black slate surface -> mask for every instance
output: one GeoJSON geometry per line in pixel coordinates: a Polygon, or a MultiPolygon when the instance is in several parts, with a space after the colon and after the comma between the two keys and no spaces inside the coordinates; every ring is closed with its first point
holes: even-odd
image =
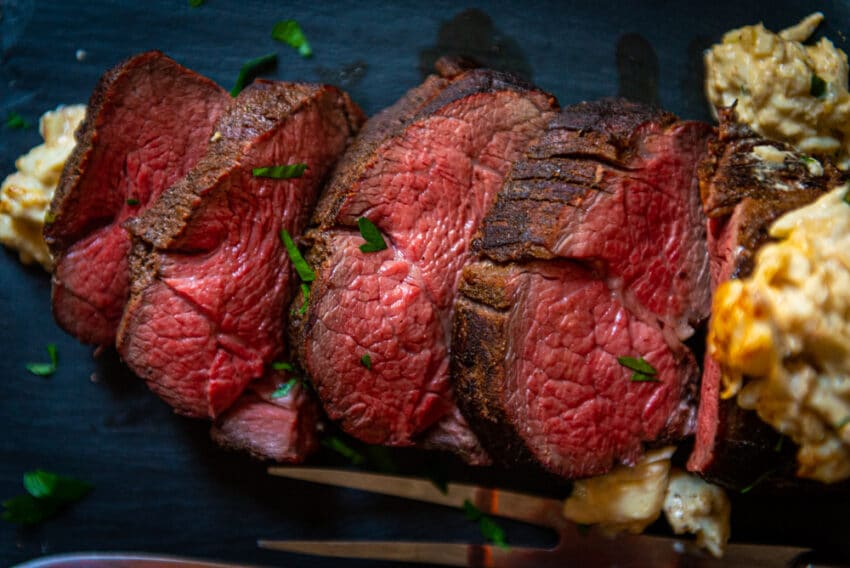
{"type": "MultiPolygon", "coordinates": [[[[623,2],[393,2],[351,1],[300,3],[248,0],[208,0],[199,8],[190,8],[186,0],[98,1],[0,0],[0,118],[15,110],[34,123],[43,111],[62,103],[84,102],[102,72],[130,54],[155,47],[229,89],[244,61],[273,51],[280,55],[274,78],[337,83],[370,114],[394,102],[405,90],[418,84],[436,56],[459,50],[496,66],[520,72],[557,96],[562,104],[619,93],[658,103],[686,118],[709,119],[701,90],[701,51],[728,29],[761,20],[773,30],[796,22],[815,7],[803,1],[623,2]],[[306,60],[269,37],[274,21],[297,18],[311,41],[315,56],[306,60]],[[74,56],[79,49],[87,53],[81,62],[74,56]]],[[[0,252],[0,381],[0,499],[21,493],[21,473],[39,467],[77,476],[96,485],[90,496],[58,517],[30,530],[0,524],[0,565],[9,565],[48,553],[93,550],[128,550],[170,553],[282,566],[363,566],[365,562],[324,561],[256,549],[256,538],[344,538],[478,540],[477,527],[456,511],[372,495],[268,478],[262,465],[242,455],[222,451],[209,442],[205,423],[176,417],[108,352],[97,358],[54,325],[50,312],[48,276],[37,268],[21,267],[14,253],[0,252]],[[61,360],[58,372],[50,378],[33,377],[24,370],[25,362],[45,360],[45,343],[57,343],[61,360]]],[[[732,534],[739,540],[839,547],[848,540],[847,497],[776,497],[735,496],[732,534]]],[[[13,130],[0,126],[0,176],[12,171],[15,157],[40,141],[36,129],[13,130]]],[[[504,482],[504,474],[466,470],[450,458],[402,452],[398,457],[408,470],[439,465],[456,476],[504,482]]],[[[828,20],[820,31],[846,49],[843,32],[850,24],[850,5],[838,0],[818,3],[828,20]]],[[[551,534],[509,524],[508,539],[514,543],[551,543],[551,534]]],[[[315,463],[342,463],[326,454],[315,463]]]]}

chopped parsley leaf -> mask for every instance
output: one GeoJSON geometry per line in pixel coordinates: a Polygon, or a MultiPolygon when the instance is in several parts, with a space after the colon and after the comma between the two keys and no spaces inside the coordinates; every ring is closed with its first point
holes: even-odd
{"type": "Polygon", "coordinates": [[[277,64],[277,55],[273,53],[247,61],[241,68],[235,84],[230,93],[232,97],[236,97],[240,92],[258,76],[275,68],[277,64]]]}
{"type": "Polygon", "coordinates": [[[55,214],[51,211],[47,211],[45,214],[44,223],[46,224],[50,224],[54,223],[56,218],[55,214]]]}
{"type": "Polygon", "coordinates": [[[310,293],[310,289],[308,285],[303,282],[300,287],[304,300],[302,304],[298,310],[298,315],[303,315],[306,313],[309,303],[310,293]]]}
{"type": "Polygon", "coordinates": [[[776,472],[780,468],[776,467],[778,468],[773,468],[763,473],[751,483],[745,487],[740,490],[740,494],[745,494],[751,491],[755,487],[760,484],[776,472]]]}
{"type": "Polygon", "coordinates": [[[843,201],[849,205],[850,205],[850,184],[847,184],[848,190],[845,194],[843,198],[843,201]]]}
{"type": "Polygon", "coordinates": [[[631,382],[659,382],[657,376],[657,370],[642,357],[635,358],[626,356],[616,358],[618,363],[634,372],[631,377],[631,382]]]}
{"type": "Polygon", "coordinates": [[[195,8],[200,7],[204,2],[204,0],[188,0],[188,3],[190,7],[195,8]]]}
{"type": "Polygon", "coordinates": [[[30,127],[29,122],[20,114],[11,110],[7,115],[6,120],[6,127],[12,129],[25,129],[30,127]]]}
{"type": "Polygon", "coordinates": [[[469,520],[478,522],[483,537],[499,547],[507,549],[508,547],[505,537],[504,529],[501,528],[492,517],[481,512],[468,498],[463,504],[464,512],[469,520]]]}
{"type": "Polygon", "coordinates": [[[315,280],[315,273],[305,260],[289,234],[284,228],[280,233],[280,237],[286,249],[292,263],[302,282],[307,283],[315,280]]]}
{"type": "Polygon", "coordinates": [[[368,353],[361,355],[360,361],[361,365],[365,367],[366,369],[371,370],[372,364],[370,355],[368,353]]]}
{"type": "Polygon", "coordinates": [[[274,26],[272,32],[272,38],[287,44],[296,49],[302,57],[310,57],[312,54],[312,50],[299,24],[294,19],[278,21],[274,26]]]}
{"type": "Polygon", "coordinates": [[[273,399],[281,398],[287,396],[295,385],[298,379],[292,378],[286,382],[278,386],[276,390],[272,392],[271,397],[273,399]]]}
{"type": "Polygon", "coordinates": [[[346,458],[354,465],[363,465],[366,461],[366,457],[361,453],[353,448],[340,438],[336,436],[330,436],[322,439],[322,445],[330,449],[346,458]]]}
{"type": "Polygon", "coordinates": [[[30,373],[35,375],[45,377],[53,375],[56,371],[58,366],[58,356],[56,344],[50,343],[46,347],[50,359],[50,363],[27,363],[25,366],[30,373]]]}
{"type": "Polygon", "coordinates": [[[2,515],[3,519],[16,524],[32,525],[44,521],[65,506],[80,500],[93,488],[90,484],[73,478],[61,476],[41,469],[24,473],[23,484],[27,493],[14,497],[3,502],[4,511],[2,515]]]}
{"type": "Polygon", "coordinates": [[[293,365],[287,362],[275,361],[271,363],[272,370],[280,370],[292,372],[295,370],[293,365]]]}
{"type": "Polygon", "coordinates": [[[128,198],[126,201],[127,205],[134,206],[136,206],[140,204],[140,202],[138,199],[132,198],[128,198]]]}
{"type": "Polygon", "coordinates": [[[293,164],[253,168],[252,173],[254,177],[261,177],[277,179],[285,179],[300,178],[309,167],[303,163],[295,163],[293,164]]]}
{"type": "Polygon", "coordinates": [[[800,160],[803,164],[808,166],[809,165],[818,163],[816,159],[806,155],[801,155],[800,160]]]}
{"type": "Polygon", "coordinates": [[[810,95],[814,97],[819,98],[823,97],[826,93],[827,87],[827,82],[816,74],[813,74],[811,78],[810,89],[810,95]]]}
{"type": "Polygon", "coordinates": [[[836,430],[839,430],[850,423],[850,415],[848,415],[841,419],[835,427],[836,430]]]}
{"type": "Polygon", "coordinates": [[[386,249],[387,245],[381,233],[374,223],[364,216],[358,219],[358,227],[361,235],[366,242],[359,247],[362,253],[375,252],[386,249]]]}

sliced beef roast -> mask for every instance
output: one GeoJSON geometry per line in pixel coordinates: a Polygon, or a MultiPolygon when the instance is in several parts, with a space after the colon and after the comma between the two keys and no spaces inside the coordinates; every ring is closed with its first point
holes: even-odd
{"type": "Polygon", "coordinates": [[[222,446],[238,450],[243,450],[260,459],[272,459],[279,462],[300,462],[319,447],[318,425],[319,419],[319,407],[310,390],[300,381],[281,373],[272,373],[263,379],[250,384],[243,395],[216,421],[211,431],[212,438],[222,446]]]}
{"type": "Polygon", "coordinates": [[[216,123],[209,150],[186,177],[165,191],[147,211],[128,225],[136,240],[130,261],[132,277],[131,293],[118,336],[118,350],[128,365],[181,414],[213,418],[232,405],[251,380],[262,377],[272,359],[284,353],[283,325],[293,286],[290,261],[279,234],[283,228],[297,235],[305,225],[323,182],[364,118],[359,109],[339,89],[324,86],[258,81],[242,91],[231,110],[216,123]],[[302,177],[283,179],[254,175],[255,168],[306,163],[307,168],[302,177]]]}
{"type": "Polygon", "coordinates": [[[705,150],[710,128],[702,123],[679,122],[671,115],[616,98],[564,108],[537,145],[515,164],[475,242],[484,259],[465,268],[454,324],[452,366],[460,408],[493,458],[506,463],[532,461],[557,474],[569,477],[599,475],[619,462],[632,464],[642,455],[644,444],[677,439],[693,431],[698,369],[692,354],[681,342],[709,312],[709,270],[703,219],[695,172],[705,150]],[[644,358],[654,369],[642,376],[618,362],[618,357],[644,358]]]}
{"type": "Polygon", "coordinates": [[[166,188],[187,173],[206,149],[214,123],[231,103],[231,97],[213,82],[181,66],[161,53],[154,51],[135,56],[106,73],[101,79],[90,99],[86,119],[77,132],[77,144],[66,165],[48,214],[43,234],[56,261],[53,276],[53,310],[58,323],[67,331],[85,343],[108,345],[113,343],[129,289],[127,259],[132,240],[121,224],[140,213],[166,188]]]}
{"type": "MultiPolygon", "coordinates": [[[[812,202],[826,191],[845,181],[846,176],[829,164],[822,164],[794,151],[790,145],[761,138],[745,125],[736,123],[734,109],[721,109],[718,136],[711,142],[709,154],[698,171],[704,208],[708,216],[708,234],[712,290],[727,279],[747,277],[753,271],[757,249],[769,241],[768,228],[782,214],[812,202]]],[[[754,412],[741,409],[734,400],[720,400],[720,369],[710,356],[705,355],[695,445],[688,462],[688,468],[719,484],[739,490],[764,474],[792,461],[795,452],[789,440],[783,453],[776,450],[780,435],[758,418],[754,412]]]]}
{"type": "Polygon", "coordinates": [[[554,98],[506,74],[483,69],[463,70],[445,60],[437,64],[442,76],[432,76],[390,108],[370,120],[336,172],[305,236],[311,247],[307,259],[316,272],[305,316],[293,318],[293,342],[330,418],[339,421],[346,432],[366,442],[393,445],[412,445],[443,419],[452,421],[430,438],[429,446],[450,446],[476,461],[464,422],[455,411],[448,371],[451,314],[461,269],[470,259],[469,244],[511,164],[554,116],[554,98]],[[385,238],[389,248],[376,252],[360,252],[365,240],[358,231],[358,218],[369,218],[385,238]]]}

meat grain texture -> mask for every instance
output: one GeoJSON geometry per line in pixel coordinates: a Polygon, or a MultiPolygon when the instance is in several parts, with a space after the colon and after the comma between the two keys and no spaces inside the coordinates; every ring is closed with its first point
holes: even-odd
{"type": "Polygon", "coordinates": [[[46,218],[44,237],[55,260],[52,282],[52,304],[55,318],[64,329],[84,343],[112,346],[129,291],[128,253],[131,247],[131,237],[122,225],[139,214],[168,187],[187,173],[206,150],[213,124],[231,104],[231,97],[213,82],[181,66],[160,52],[150,51],[133,57],[104,74],[90,98],[85,120],[77,132],[77,144],[66,164],[46,218]]]}
{"type": "Polygon", "coordinates": [[[616,463],[633,464],[642,456],[645,444],[678,439],[693,431],[698,368],[690,351],[681,343],[709,312],[709,272],[705,228],[695,176],[710,130],[706,124],[678,121],[673,115],[621,100],[604,100],[565,108],[540,140],[513,168],[475,243],[483,259],[465,268],[454,323],[452,368],[461,409],[493,458],[505,463],[535,463],[563,477],[583,477],[605,473],[616,463]],[[656,371],[651,381],[632,382],[633,371],[617,362],[623,356],[646,359],[656,371]]]}
{"type": "MultiPolygon", "coordinates": [[[[133,371],[148,382],[149,387],[182,414],[214,418],[233,405],[251,381],[266,375],[270,361],[285,353],[284,321],[295,283],[290,260],[279,235],[282,228],[297,236],[303,229],[327,175],[364,119],[360,110],[338,89],[327,86],[257,81],[240,93],[232,109],[218,121],[209,151],[186,177],[168,189],[146,213],[128,225],[136,240],[131,258],[132,289],[118,336],[118,350],[133,371]],[[254,176],[252,169],[296,163],[308,164],[304,176],[286,180],[254,176]]],[[[255,396],[246,402],[261,403],[255,396]]]]}
{"type": "Polygon", "coordinates": [[[292,341],[331,419],[339,421],[344,431],[368,443],[402,446],[418,443],[454,450],[473,462],[486,460],[455,407],[448,370],[451,318],[460,272],[470,260],[469,244],[511,165],[554,115],[555,99],[506,74],[485,70],[464,70],[444,60],[438,64],[442,76],[431,76],[397,103],[370,120],[336,172],[304,238],[310,246],[308,260],[318,275],[311,287],[308,313],[292,318],[292,341]],[[371,219],[386,239],[387,249],[367,254],[358,249],[365,241],[356,228],[359,217],[371,219]],[[360,360],[367,353],[372,361],[368,368],[360,360]]]}

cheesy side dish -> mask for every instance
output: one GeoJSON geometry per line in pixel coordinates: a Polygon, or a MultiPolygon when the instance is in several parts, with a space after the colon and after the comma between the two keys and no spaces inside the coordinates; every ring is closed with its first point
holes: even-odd
{"type": "Polygon", "coordinates": [[[0,243],[11,248],[18,250],[21,261],[26,264],[37,262],[48,271],[52,269],[52,260],[42,237],[44,218],[66,160],[75,146],[74,132],[85,115],[85,105],[73,105],[61,107],[45,113],[40,119],[40,132],[44,142],[16,160],[17,172],[8,176],[0,186],[0,243]]]}
{"type": "Polygon", "coordinates": [[[841,186],[807,206],[784,215],[771,226],[770,235],[779,241],[764,246],[757,254],[755,269],[750,277],[727,282],[718,287],[713,303],[708,350],[723,368],[724,398],[737,395],[739,405],[756,411],[763,420],[790,437],[800,446],[798,454],[798,476],[832,483],[850,477],[850,207],[847,187],[841,186]]]}
{"type": "Polygon", "coordinates": [[[846,54],[825,37],[812,45],[803,45],[824,18],[822,13],[814,13],[798,24],[777,34],[770,32],[761,24],[739,28],[726,33],[721,43],[712,47],[705,55],[707,97],[714,107],[727,107],[734,104],[739,120],[749,125],[758,133],[768,138],[789,142],[803,153],[832,158],[841,169],[850,167],[850,95],[848,91],[848,64],[846,54]]]}

